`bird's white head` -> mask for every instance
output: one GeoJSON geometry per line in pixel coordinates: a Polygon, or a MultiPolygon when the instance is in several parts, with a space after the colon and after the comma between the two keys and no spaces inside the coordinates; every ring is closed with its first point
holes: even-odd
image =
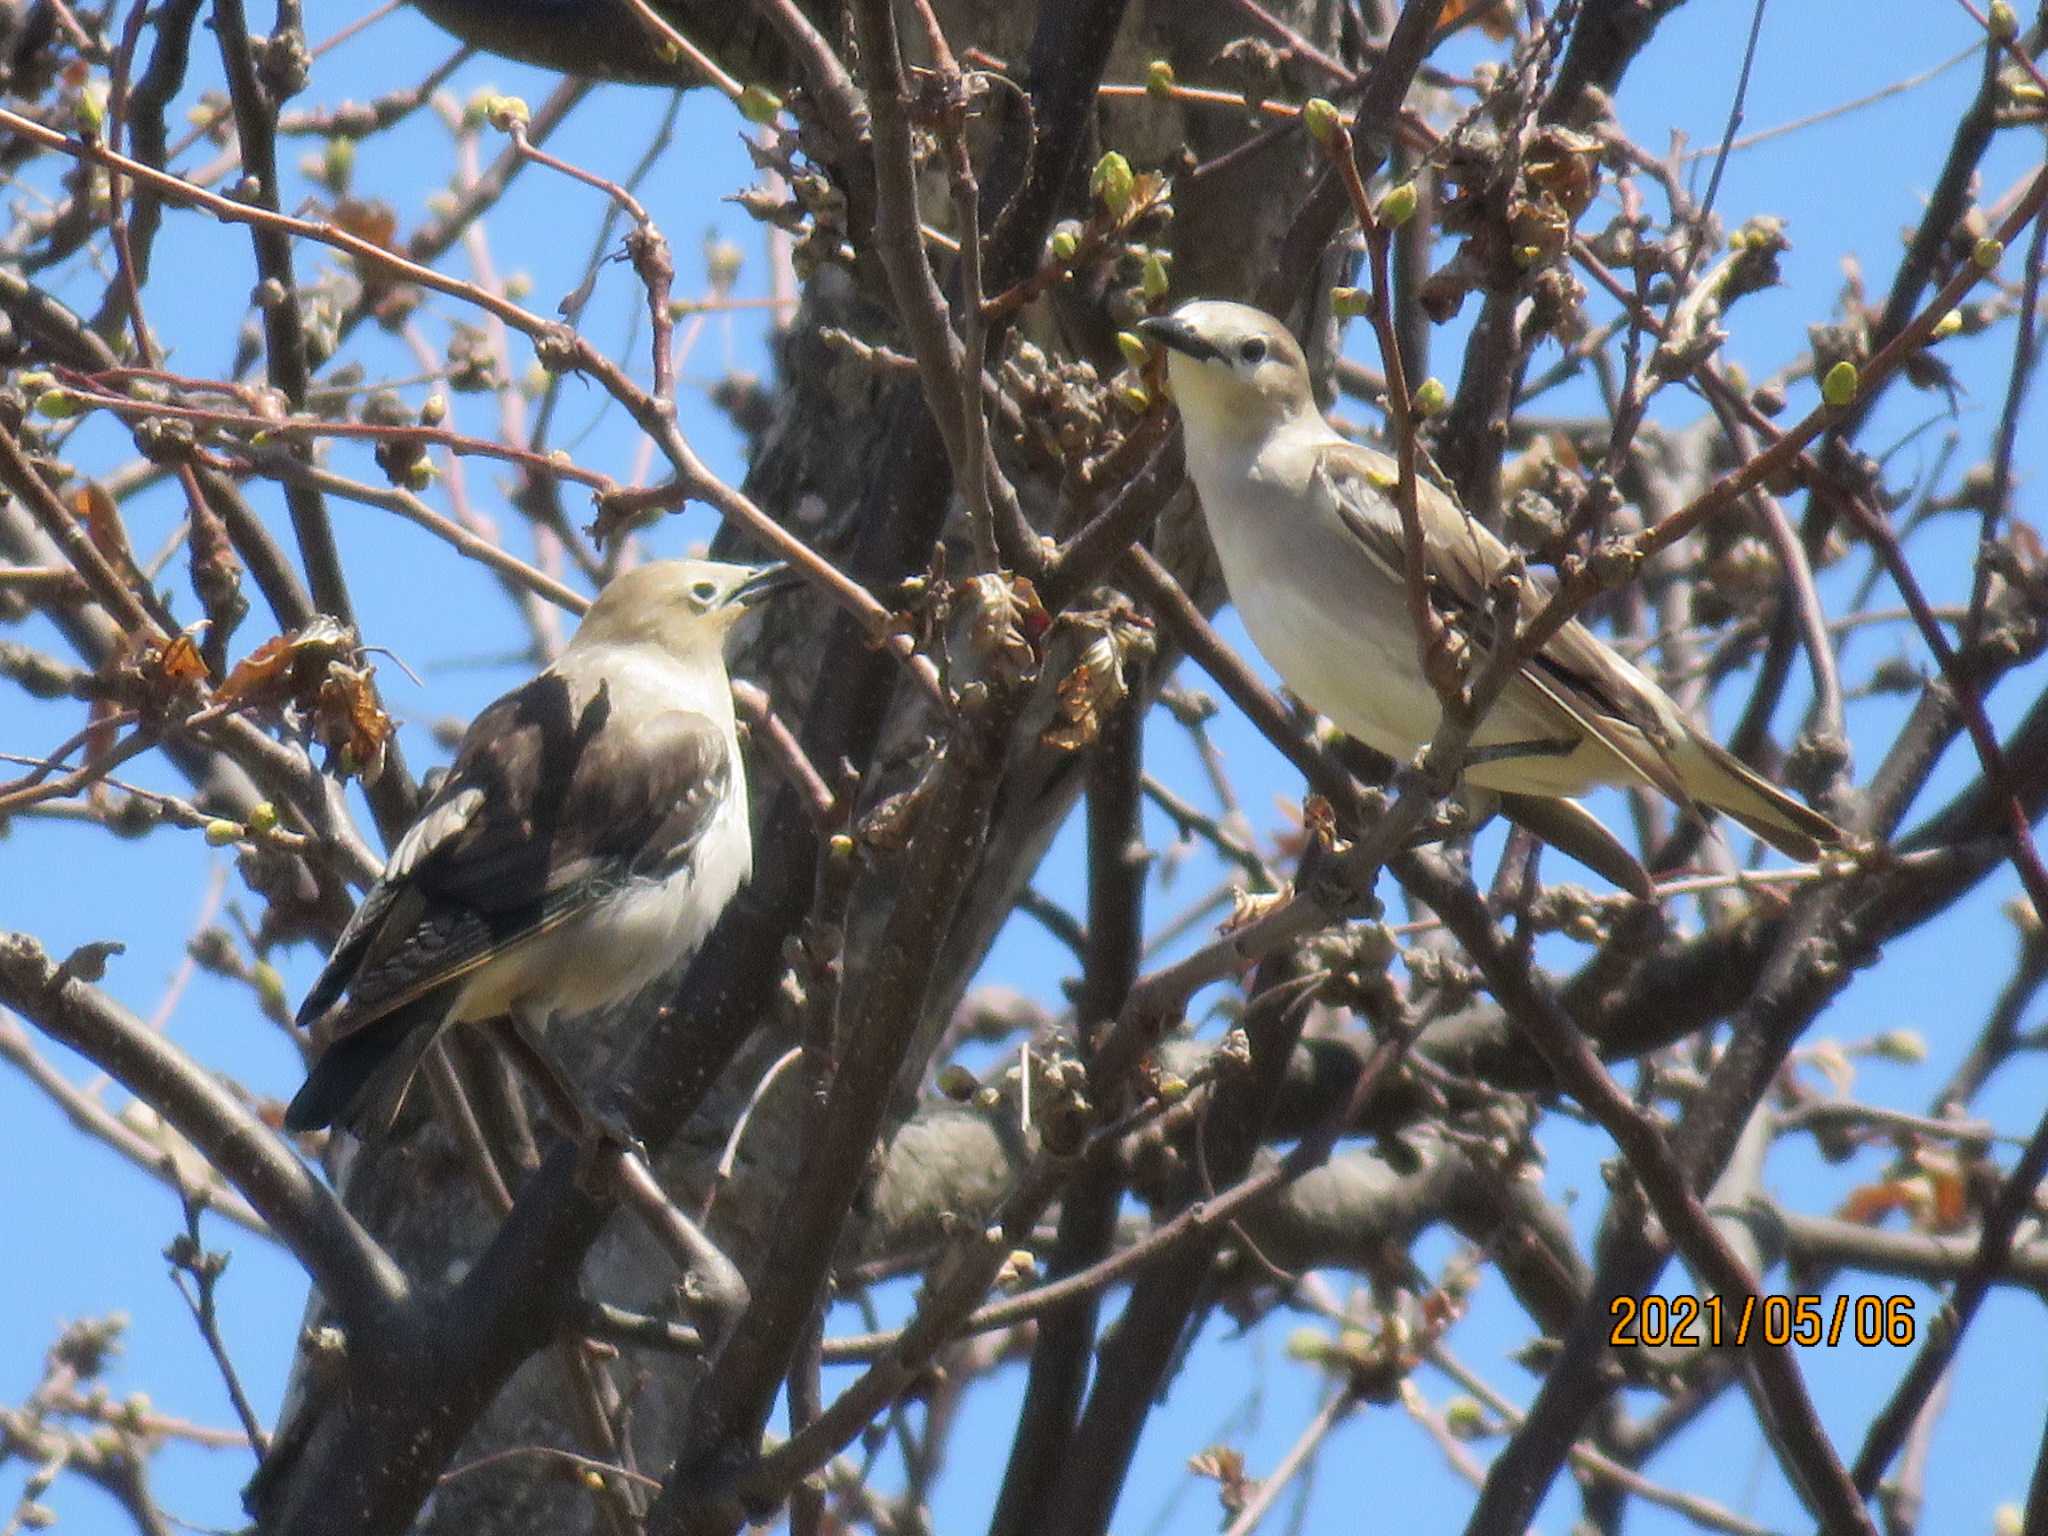
{"type": "Polygon", "coordinates": [[[1297,416],[1318,417],[1304,354],[1288,328],[1274,316],[1250,306],[1226,301],[1196,300],[1182,305],[1170,315],[1140,321],[1139,332],[1168,349],[1168,371],[1172,392],[1190,432],[1215,437],[1259,437],[1297,416]]]}
{"type": "Polygon", "coordinates": [[[618,574],[598,594],[571,642],[573,646],[642,644],[657,646],[681,660],[722,656],[723,641],[738,619],[756,604],[799,583],[800,578],[782,563],[757,566],[694,560],[655,561],[618,574]]]}

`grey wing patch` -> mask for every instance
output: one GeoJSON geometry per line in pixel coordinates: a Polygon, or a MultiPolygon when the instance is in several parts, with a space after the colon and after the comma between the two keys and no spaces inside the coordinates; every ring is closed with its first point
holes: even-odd
{"type": "MultiPolygon", "coordinates": [[[[1622,765],[1683,806],[1692,802],[1668,753],[1670,731],[1653,702],[1592,633],[1574,619],[1519,673],[1530,700],[1548,707],[1560,730],[1582,735],[1622,765]]],[[[1482,651],[1495,643],[1488,595],[1493,581],[1513,556],[1510,548],[1431,482],[1418,478],[1417,493],[1423,502],[1432,599],[1443,618],[1482,651]]],[[[1330,454],[1319,468],[1341,524],[1396,582],[1405,586],[1405,558],[1391,460],[1355,447],[1350,452],[1330,454]]],[[[1533,571],[1524,580],[1519,599],[1521,623],[1533,621],[1548,603],[1555,587],[1533,571]]]]}
{"type": "Polygon", "coordinates": [[[687,859],[711,821],[736,773],[722,732],[711,720],[689,711],[663,711],[629,728],[614,724],[610,691],[602,684],[579,706],[564,679],[549,672],[494,704],[473,724],[439,794],[396,847],[385,875],[366,897],[299,1013],[302,1025],[318,1024],[326,1042],[353,1034],[414,1000],[464,977],[509,946],[561,923],[625,880],[665,876],[687,859]]]}
{"type": "Polygon", "coordinates": [[[1405,585],[1405,557],[1391,480],[1383,482],[1383,478],[1361,452],[1356,457],[1327,454],[1316,464],[1313,479],[1326,497],[1341,526],[1392,581],[1405,585]]]}
{"type": "MultiPolygon", "coordinates": [[[[1488,606],[1489,585],[1511,558],[1510,550],[1431,482],[1418,476],[1416,488],[1420,508],[1431,597],[1445,621],[1482,648],[1492,644],[1492,621],[1488,606]]],[[[1350,453],[1326,455],[1316,473],[1342,527],[1400,589],[1406,590],[1406,547],[1395,498],[1396,482],[1392,461],[1354,446],[1350,453]]],[[[1529,587],[1524,588],[1524,612],[1531,612],[1529,587]]]]}
{"type": "MultiPolygon", "coordinates": [[[[1482,647],[1492,644],[1488,594],[1492,581],[1511,560],[1511,550],[1433,483],[1418,476],[1417,486],[1432,597],[1445,620],[1482,647]]],[[[1401,586],[1406,584],[1406,552],[1395,499],[1396,484],[1392,462],[1357,449],[1323,472],[1331,488],[1338,517],[1348,531],[1401,586]]],[[[1524,587],[1524,611],[1532,612],[1530,587],[1524,587]]]]}

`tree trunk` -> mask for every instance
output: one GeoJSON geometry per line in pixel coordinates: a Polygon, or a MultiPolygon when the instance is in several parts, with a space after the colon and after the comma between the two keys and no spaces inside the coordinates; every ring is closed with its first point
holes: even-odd
{"type": "MultiPolygon", "coordinates": [[[[871,520],[927,498],[932,487],[904,483],[906,420],[924,412],[916,382],[877,371],[818,335],[827,326],[903,351],[879,270],[824,267],[806,285],[802,309],[780,343],[770,414],[756,442],[745,491],[813,546],[865,579],[919,570],[929,549],[871,520]],[[894,571],[877,570],[877,551],[895,556],[894,571]]],[[[1086,214],[1086,169],[1104,149],[1119,148],[1136,168],[1177,172],[1171,240],[1176,295],[1249,295],[1280,261],[1283,240],[1316,175],[1306,136],[1285,132],[1198,180],[1183,172],[1247,141],[1263,124],[1246,115],[1145,101],[1103,104],[1087,123],[1079,173],[1061,195],[1059,217],[1086,214]]],[[[916,1073],[1086,779],[1086,757],[1036,744],[1049,706],[1026,712],[966,907],[957,915],[910,1063],[916,1073]]],[[[423,1123],[393,1145],[368,1148],[344,1174],[345,1201],[417,1278],[452,1275],[477,1258],[495,1225],[440,1127],[423,1123]]],[[[1002,1133],[973,1116],[953,1115],[880,1179],[873,1250],[898,1252],[950,1216],[983,1217],[1007,1187],[1002,1133]]],[[[438,1489],[420,1518],[420,1530],[464,1535],[601,1530],[598,1502],[553,1460],[515,1457],[438,1489]]],[[[731,1181],[719,1190],[710,1229],[729,1257],[751,1277],[792,1175],[808,1097],[793,1071],[753,1105],[731,1181]]],[[[812,724],[867,660],[823,604],[779,604],[734,669],[766,688],[788,720],[812,724]]],[[[1149,61],[1163,58],[1187,81],[1235,80],[1218,52],[1252,28],[1232,7],[1140,2],[1124,18],[1102,78],[1143,81],[1149,61]]],[[[565,1344],[531,1356],[465,1439],[455,1467],[522,1445],[589,1448],[589,1433],[563,1362],[565,1344]]],[[[720,1152],[765,1069],[794,1042],[787,1019],[768,1016],[662,1158],[659,1172],[678,1203],[694,1211],[710,1190],[720,1152]]],[[[676,1453],[680,1416],[698,1372],[675,1356],[628,1350],[606,1373],[632,1400],[629,1464],[658,1476],[676,1453]]],[[[583,1268],[583,1294],[641,1312],[672,1312],[674,1262],[616,1217],[583,1268]]],[[[866,799],[901,788],[927,722],[919,705],[887,672],[888,724],[875,744],[806,740],[821,771],[850,754],[867,773],[866,799]]],[[[1038,18],[1027,8],[985,0],[954,0],[937,8],[948,39],[1010,61],[1028,56],[1038,18]]],[[[559,1049],[595,1092],[672,989],[658,986],[640,1003],[557,1036],[559,1049]]],[[[1223,597],[1190,497],[1179,494],[1165,512],[1152,543],[1206,609],[1223,597]]],[[[1092,296],[1063,297],[1039,323],[1048,350],[1089,356],[1106,375],[1119,365],[1110,322],[1092,296]]],[[[1268,7],[1322,51],[1344,55],[1335,0],[1268,7]]],[[[1048,530],[1059,486],[999,441],[1035,526],[1048,530]]],[[[759,753],[750,761],[756,828],[769,827],[780,784],[759,753]]],[[[861,986],[877,923],[854,921],[844,961],[850,993],[861,986]]],[[[869,872],[850,903],[853,913],[883,914],[893,873],[885,862],[869,872]]],[[[1328,83],[1291,65],[1273,78],[1272,95],[1298,100],[1328,83]]],[[[926,222],[951,224],[943,181],[925,184],[926,222]]],[[[774,55],[748,32],[747,68],[774,55]]],[[[1149,668],[1145,687],[1156,690],[1168,666],[1149,668]]],[[[905,26],[906,51],[920,44],[915,27],[905,26]]],[[[856,1234],[842,1256],[867,1252],[856,1234]]]]}

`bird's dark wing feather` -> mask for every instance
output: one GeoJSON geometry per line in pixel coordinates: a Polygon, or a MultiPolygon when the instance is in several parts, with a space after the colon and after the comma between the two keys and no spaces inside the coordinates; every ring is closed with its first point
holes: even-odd
{"type": "Polygon", "coordinates": [[[493,704],[473,723],[443,784],[395,852],[386,874],[365,898],[299,1013],[301,1025],[318,1025],[324,1044],[354,1033],[426,994],[448,986],[512,943],[554,926],[627,879],[662,877],[686,859],[710,821],[733,773],[722,732],[704,715],[667,710],[629,729],[607,728],[613,706],[604,687],[578,709],[564,680],[548,672],[493,704]]]}

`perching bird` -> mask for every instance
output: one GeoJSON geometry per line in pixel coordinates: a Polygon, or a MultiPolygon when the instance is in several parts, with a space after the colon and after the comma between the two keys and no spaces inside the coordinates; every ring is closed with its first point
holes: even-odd
{"type": "Polygon", "coordinates": [[[622,573],[603,588],[557,662],[483,711],[469,727],[447,776],[406,834],[346,928],[297,1016],[323,1049],[283,1122],[293,1132],[339,1123],[366,1137],[390,1128],[425,1052],[448,1024],[509,1018],[517,1050],[559,1114],[566,1086],[538,1044],[538,1031],[552,1014],[578,1015],[627,997],[694,953],[753,867],[746,790],[722,645],[750,605],[795,582],[785,567],[665,560],[622,573]]]}
{"type": "MultiPolygon", "coordinates": [[[[1230,302],[1194,301],[1139,328],[1167,348],[1170,389],[1183,418],[1186,460],[1231,598],[1256,645],[1294,693],[1349,734],[1404,763],[1437,732],[1442,704],[1422,671],[1407,600],[1394,459],[1341,437],[1317,409],[1302,349],[1283,324],[1266,312],[1230,302]]],[[[1833,823],[1761,778],[1698,729],[1657,685],[1580,624],[1569,623],[1508,683],[1477,730],[1464,777],[1472,785],[1530,799],[1555,814],[1596,784],[1648,783],[1683,806],[1713,806],[1793,858],[1809,860],[1844,837],[1833,823]]],[[[1490,645],[1489,587],[1511,558],[1507,546],[1425,478],[1416,485],[1433,601],[1449,626],[1481,645],[1490,645]]],[[[1526,580],[1519,596],[1524,623],[1540,612],[1549,594],[1538,580],[1526,580]]]]}

